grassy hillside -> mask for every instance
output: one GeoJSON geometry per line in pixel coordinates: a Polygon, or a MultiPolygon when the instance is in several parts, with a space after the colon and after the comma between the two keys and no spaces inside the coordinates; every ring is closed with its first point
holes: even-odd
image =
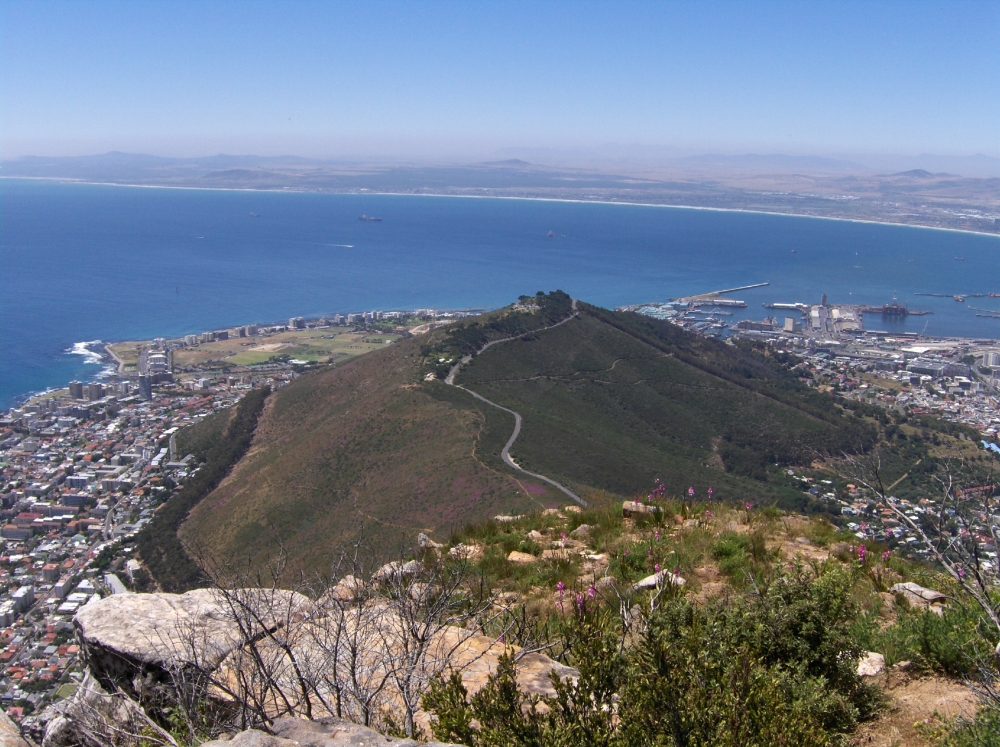
{"type": "Polygon", "coordinates": [[[456,382],[523,414],[523,431],[510,453],[521,466],[560,481],[584,496],[648,492],[659,477],[675,495],[693,485],[702,496],[711,485],[717,498],[802,504],[802,494],[771,480],[775,463],[809,463],[819,450],[849,446],[872,436],[861,421],[851,417],[758,353],[691,335],[668,324],[580,304],[579,317],[552,330],[541,329],[571,314],[569,296],[559,293],[522,299],[521,310],[504,310],[375,352],[342,366],[309,374],[276,393],[259,423],[251,450],[226,480],[192,512],[181,533],[185,542],[220,557],[268,554],[280,539],[297,567],[323,569],[336,545],[361,526],[388,545],[411,540],[419,530],[443,537],[456,528],[498,513],[517,513],[566,499],[504,465],[499,454],[513,427],[513,416],[484,404],[441,380],[452,363],[488,341],[523,334],[520,339],[495,345],[468,363],[456,382]]]}
{"type": "Polygon", "coordinates": [[[298,567],[323,569],[336,545],[363,526],[392,549],[421,531],[447,530],[496,513],[521,511],[538,504],[509,474],[483,464],[476,453],[480,434],[487,419],[467,394],[441,384],[422,382],[421,340],[413,339],[361,357],[349,364],[305,375],[275,394],[273,403],[260,420],[252,449],[225,481],[192,512],[181,533],[184,542],[221,559],[234,555],[265,556],[274,552],[276,540],[284,543],[298,567]]]}

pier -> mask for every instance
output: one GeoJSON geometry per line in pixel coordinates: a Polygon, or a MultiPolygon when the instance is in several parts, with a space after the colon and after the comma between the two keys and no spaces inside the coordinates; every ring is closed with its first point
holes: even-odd
{"type": "Polygon", "coordinates": [[[706,301],[711,300],[720,295],[726,294],[743,290],[746,290],[769,286],[769,281],[760,283],[725,289],[673,299],[674,301],[682,303],[688,303],[698,301],[706,301]]]}

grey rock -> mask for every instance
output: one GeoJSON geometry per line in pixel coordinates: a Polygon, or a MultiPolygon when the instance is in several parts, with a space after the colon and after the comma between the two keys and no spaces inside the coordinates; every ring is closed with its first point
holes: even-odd
{"type": "Polygon", "coordinates": [[[422,569],[422,565],[417,560],[412,560],[407,562],[397,561],[393,561],[382,566],[372,575],[372,580],[377,583],[386,583],[418,575],[422,569]]]}
{"type": "MultiPolygon", "coordinates": [[[[137,678],[147,687],[170,684],[170,673],[183,670],[211,671],[244,640],[232,610],[218,591],[200,588],[180,595],[163,593],[114,595],[83,607],[76,614],[74,621],[83,659],[91,673],[107,691],[119,688],[134,698],[138,693],[137,678]]],[[[248,589],[233,592],[260,612],[264,611],[264,624],[278,628],[287,616],[308,613],[313,603],[302,595],[282,590],[248,589]]]]}
{"type": "Polygon", "coordinates": [[[225,740],[221,739],[203,743],[200,747],[300,747],[299,743],[291,740],[273,736],[260,731],[251,729],[237,734],[231,739],[225,740]]]}
{"type": "Polygon", "coordinates": [[[920,605],[935,604],[947,602],[947,596],[935,590],[928,589],[912,582],[895,584],[890,590],[893,593],[897,593],[901,594],[910,602],[920,605]]]}
{"type": "Polygon", "coordinates": [[[581,524],[575,529],[569,533],[573,536],[584,536],[588,535],[590,531],[593,527],[589,525],[585,524],[581,524]]]}
{"type": "Polygon", "coordinates": [[[427,535],[423,533],[419,533],[417,539],[418,546],[422,549],[440,549],[443,545],[434,541],[427,535]]]}
{"type": "MultiPolygon", "coordinates": [[[[331,718],[315,721],[287,718],[275,721],[274,730],[276,735],[302,747],[372,747],[382,745],[389,747],[418,747],[419,743],[408,739],[401,739],[385,736],[376,731],[345,720],[331,718]]],[[[448,747],[444,743],[437,742],[423,743],[428,747],[448,747]]],[[[283,741],[272,746],[283,747],[290,742],[283,741]]],[[[260,747],[273,747],[267,744],[261,744],[260,747]]],[[[228,747],[236,747],[230,743],[228,747]]]]}
{"type": "Polygon", "coordinates": [[[681,577],[666,570],[661,570],[659,572],[644,578],[633,585],[632,590],[636,591],[655,588],[665,584],[676,586],[682,586],[686,584],[686,580],[681,577]]]}
{"type": "Polygon", "coordinates": [[[623,518],[633,518],[643,516],[651,516],[659,512],[659,507],[643,504],[636,501],[624,501],[622,505],[622,514],[623,518]]]}
{"type": "Polygon", "coordinates": [[[28,742],[21,736],[19,727],[10,719],[4,711],[0,710],[0,747],[30,747],[28,742]]]}
{"type": "Polygon", "coordinates": [[[859,660],[857,670],[858,677],[872,677],[881,674],[885,669],[885,659],[883,655],[879,653],[869,651],[859,660]]]}

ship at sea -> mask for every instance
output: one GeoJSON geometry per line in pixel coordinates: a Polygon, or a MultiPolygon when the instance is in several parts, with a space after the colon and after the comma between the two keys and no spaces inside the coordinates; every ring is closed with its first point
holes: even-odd
{"type": "Polygon", "coordinates": [[[861,309],[864,313],[880,314],[884,316],[897,317],[906,317],[912,315],[919,316],[929,314],[933,312],[918,310],[911,310],[904,304],[899,303],[896,294],[894,294],[892,302],[878,306],[862,306],[861,309]]]}
{"type": "Polygon", "coordinates": [[[382,222],[383,218],[372,216],[362,215],[358,219],[362,221],[377,222],[382,222]]]}

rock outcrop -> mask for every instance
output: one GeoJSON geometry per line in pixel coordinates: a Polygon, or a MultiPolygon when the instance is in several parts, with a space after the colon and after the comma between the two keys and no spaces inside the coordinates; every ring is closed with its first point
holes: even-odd
{"type": "Polygon", "coordinates": [[[912,582],[895,584],[890,590],[891,593],[897,594],[902,594],[910,603],[925,606],[929,604],[944,604],[947,600],[947,596],[940,592],[926,588],[912,582]]]}
{"type": "Polygon", "coordinates": [[[883,655],[879,653],[869,651],[859,660],[857,670],[858,677],[873,677],[878,675],[885,671],[885,659],[883,655]]]}
{"type": "Polygon", "coordinates": [[[331,718],[318,721],[284,718],[275,722],[273,736],[260,731],[250,730],[238,734],[228,740],[216,740],[205,743],[201,747],[374,747],[381,744],[387,747],[417,747],[420,743],[426,747],[450,747],[441,742],[419,743],[413,740],[388,737],[368,728],[344,720],[331,718]]]}
{"type": "Polygon", "coordinates": [[[623,518],[651,517],[659,512],[659,507],[648,505],[635,501],[624,501],[622,507],[622,514],[623,518]]]}
{"type": "Polygon", "coordinates": [[[30,747],[28,742],[21,736],[18,726],[8,717],[6,713],[0,710],[0,747],[30,747]]]}
{"type": "MultiPolygon", "coordinates": [[[[45,733],[45,747],[75,746],[75,726],[98,705],[111,713],[119,700],[109,699],[108,692],[120,692],[155,710],[177,690],[179,673],[190,683],[198,678],[223,701],[239,702],[239,681],[260,676],[253,662],[267,661],[266,676],[284,704],[274,715],[302,712],[304,681],[313,703],[310,713],[315,718],[334,715],[316,704],[333,701],[331,678],[342,674],[344,650],[332,648],[332,641],[351,639],[357,648],[351,671],[387,683],[378,696],[384,707],[399,707],[403,691],[396,690],[393,667],[408,667],[416,682],[425,682],[443,670],[459,672],[470,695],[482,689],[505,653],[518,658],[518,684],[527,695],[553,696],[552,675],[562,679],[578,677],[578,672],[538,653],[525,654],[517,647],[454,625],[432,629],[425,657],[415,662],[406,659],[414,642],[407,637],[407,621],[387,599],[367,599],[359,593],[360,579],[349,578],[315,603],[300,595],[283,591],[244,589],[227,595],[207,589],[182,594],[118,594],[82,609],[74,619],[88,673],[84,685],[51,722],[45,733]]],[[[274,739],[295,739],[302,745],[395,744],[369,730],[353,732],[350,722],[322,722],[309,742],[278,731],[276,736],[247,732],[226,743],[233,747],[281,747],[284,743],[274,739]],[[382,742],[370,742],[374,733],[382,742]]],[[[416,713],[417,723],[427,726],[427,714],[416,713]]],[[[393,567],[388,573],[400,573],[404,567],[393,567]]],[[[350,713],[351,703],[344,701],[345,712],[350,713]]]]}
{"type": "Polygon", "coordinates": [[[263,627],[279,628],[290,618],[308,612],[312,605],[309,599],[293,592],[258,589],[237,592],[228,599],[214,590],[202,589],[180,594],[130,594],[114,595],[83,607],[74,619],[83,659],[92,675],[108,691],[120,689],[135,698],[139,689],[137,680],[141,679],[146,687],[159,684],[167,685],[171,672],[193,668],[204,671],[211,671],[250,635],[258,635],[263,627]]]}
{"type": "Polygon", "coordinates": [[[686,584],[685,579],[667,570],[661,570],[659,572],[646,577],[637,582],[633,585],[632,590],[636,591],[655,588],[665,585],[678,586],[682,586],[686,584]]]}

